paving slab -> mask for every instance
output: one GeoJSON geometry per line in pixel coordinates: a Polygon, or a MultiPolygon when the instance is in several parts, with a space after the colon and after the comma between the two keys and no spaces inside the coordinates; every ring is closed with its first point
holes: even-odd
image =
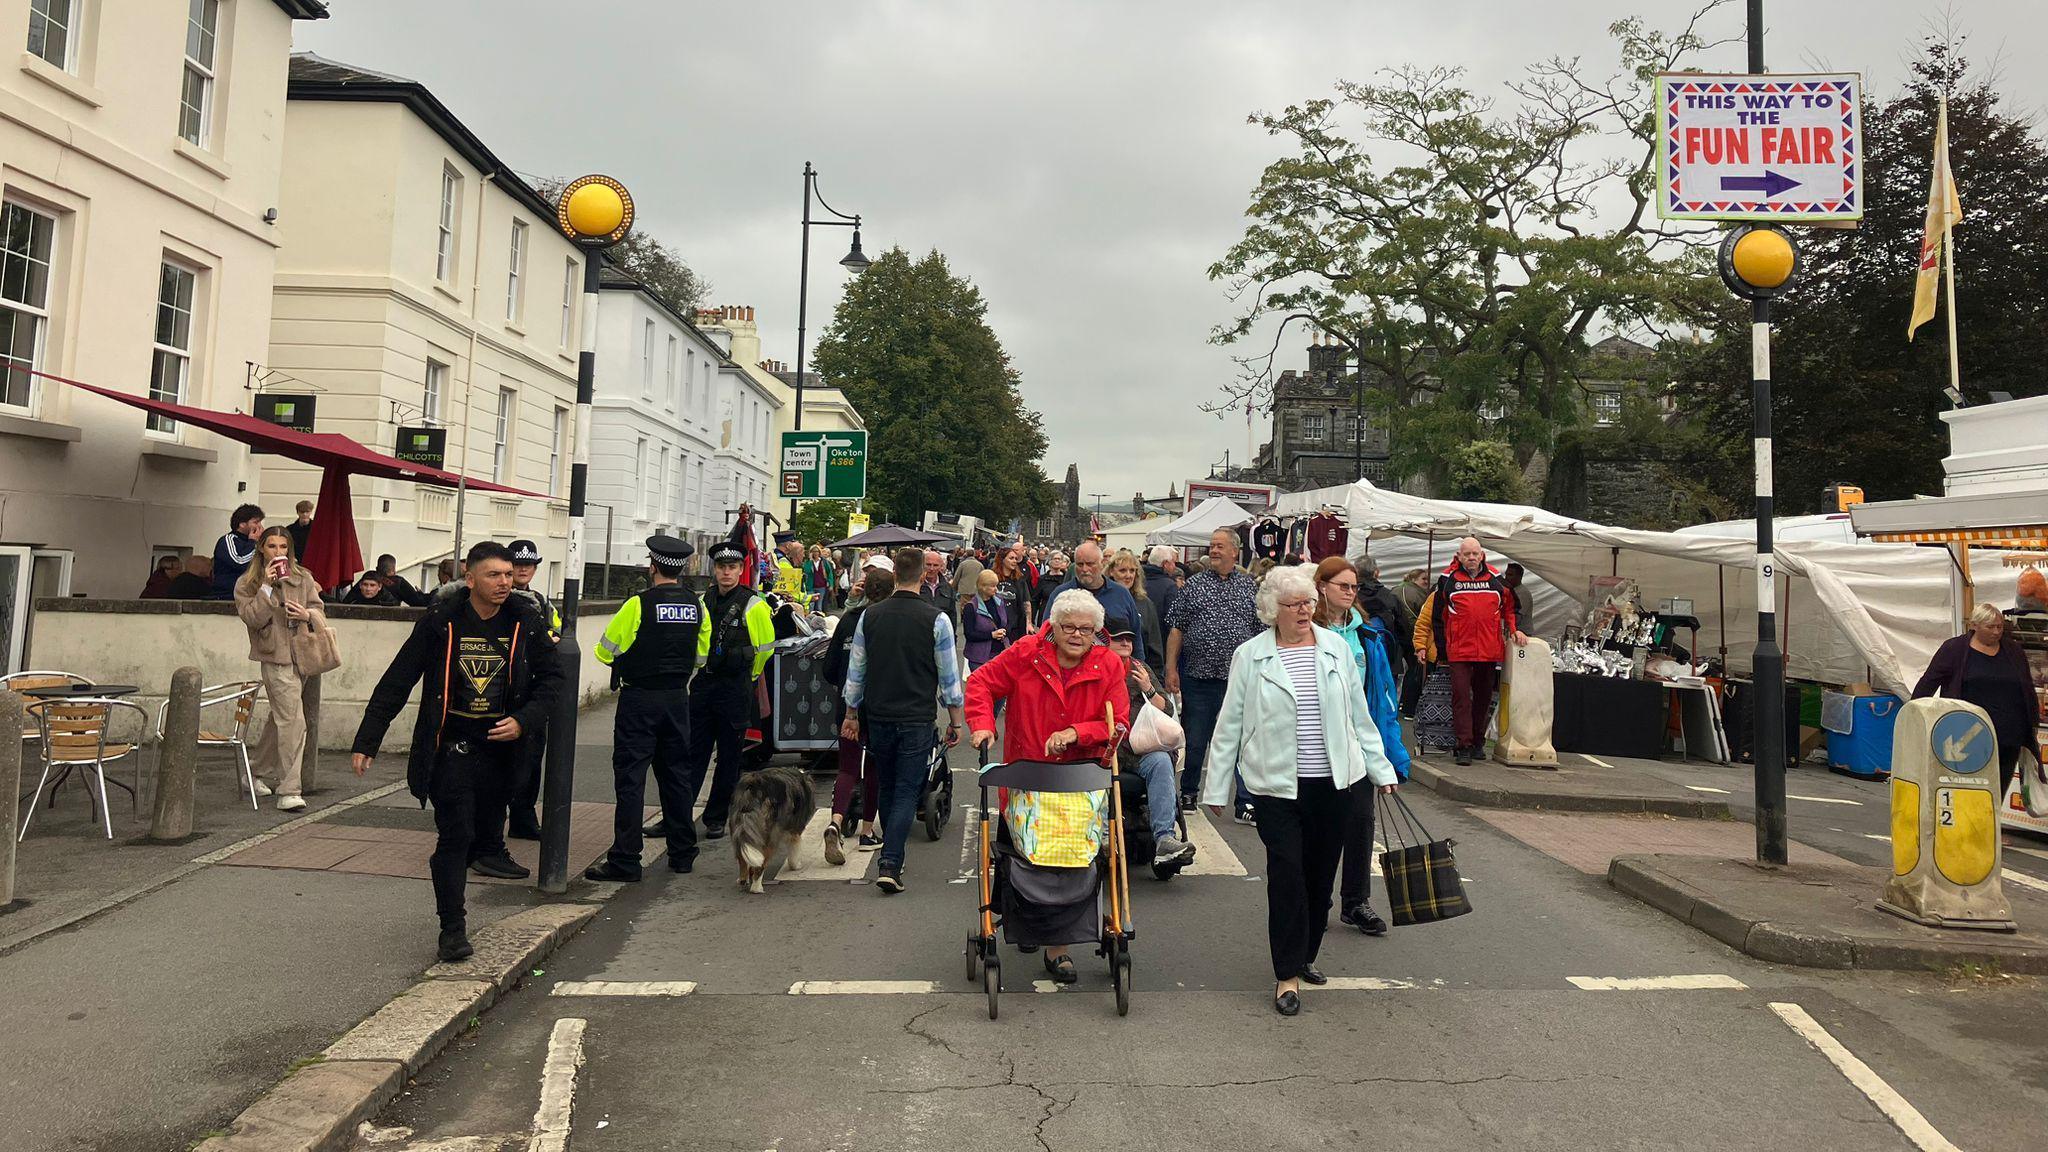
{"type": "Polygon", "coordinates": [[[496,985],[481,980],[425,979],[356,1026],[323,1053],[326,1060],[396,1061],[404,1065],[409,1075],[418,1073],[449,1041],[498,998],[496,985]]]}
{"type": "Polygon", "coordinates": [[[405,1078],[405,1066],[395,1061],[351,1061],[314,1064],[301,1068],[236,1118],[225,1133],[199,1142],[193,1152],[330,1152],[350,1146],[357,1126],[398,1095],[405,1078]]]}
{"type": "MultiPolygon", "coordinates": [[[[1753,850],[1754,832],[1751,826],[1724,821],[1686,820],[1658,814],[1613,815],[1474,809],[1470,814],[1534,848],[1589,875],[1606,875],[1613,858],[1620,855],[1666,853],[1697,856],[1735,858],[1753,850]]],[[[1790,846],[1794,862],[1849,863],[1841,858],[1793,840],[1790,846]]]]}
{"type": "Polygon", "coordinates": [[[1930,928],[1885,912],[1877,907],[1888,870],[1842,862],[1795,862],[1782,868],[1767,868],[1748,860],[1666,854],[1616,856],[1607,874],[1613,887],[1760,960],[1814,968],[1946,971],[1969,967],[2016,974],[2048,974],[2048,902],[2018,890],[2006,890],[2020,932],[1930,928]]]}
{"type": "Polygon", "coordinates": [[[1563,811],[1656,813],[1698,819],[1733,819],[1725,800],[1667,781],[1650,770],[1649,763],[1619,758],[1604,758],[1597,764],[1567,753],[1555,769],[1509,767],[1487,759],[1463,766],[1444,758],[1414,759],[1411,779],[1448,799],[1483,807],[1563,811]]]}

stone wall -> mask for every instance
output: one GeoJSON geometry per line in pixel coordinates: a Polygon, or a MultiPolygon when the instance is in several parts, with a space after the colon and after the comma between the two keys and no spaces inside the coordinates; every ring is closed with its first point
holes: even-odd
{"type": "MultiPolygon", "coordinates": [[[[133,684],[142,690],[129,699],[147,709],[153,721],[176,667],[196,665],[206,685],[257,679],[255,666],[248,658],[248,633],[228,602],[67,598],[35,601],[25,667],[73,672],[100,683],[133,684]]],[[[345,752],[351,743],[374,687],[423,610],[330,605],[325,610],[336,633],[344,665],[322,678],[320,740],[322,749],[345,752]]],[[[579,687],[581,707],[593,706],[606,694],[610,673],[593,658],[594,640],[619,602],[583,602],[579,614],[581,633],[579,687]]],[[[392,725],[384,745],[388,752],[408,747],[416,705],[409,703],[392,725]]],[[[261,725],[265,711],[259,706],[255,724],[261,725]]]]}

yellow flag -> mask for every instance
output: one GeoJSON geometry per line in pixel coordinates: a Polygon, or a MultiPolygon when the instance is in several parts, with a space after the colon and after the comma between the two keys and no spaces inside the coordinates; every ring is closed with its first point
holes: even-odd
{"type": "Polygon", "coordinates": [[[1962,211],[1950,166],[1944,97],[1939,110],[1935,139],[1933,169],[1911,319],[1908,328],[1909,342],[1917,328],[1935,316],[1943,246],[1950,230],[1961,217],[1962,211]]]}

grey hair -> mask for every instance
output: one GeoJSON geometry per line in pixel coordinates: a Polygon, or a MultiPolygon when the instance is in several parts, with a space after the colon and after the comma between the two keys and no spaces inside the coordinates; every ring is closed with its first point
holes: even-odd
{"type": "Polygon", "coordinates": [[[1967,621],[1967,625],[1970,629],[1974,629],[1985,626],[1995,621],[2003,622],[2003,614],[1994,604],[1987,602],[1979,602],[1974,608],[1967,621]]]}
{"type": "Polygon", "coordinates": [[[1083,589],[1073,588],[1059,594],[1051,604],[1047,617],[1048,621],[1058,622],[1064,619],[1084,619],[1100,632],[1105,622],[1104,610],[1093,594],[1083,589]]]}
{"type": "Polygon", "coordinates": [[[1174,557],[1174,548],[1168,545],[1160,544],[1150,549],[1146,556],[1146,561],[1156,566],[1162,566],[1174,557]]]}
{"type": "Polygon", "coordinates": [[[1276,566],[1268,572],[1259,585],[1255,600],[1257,614],[1262,623],[1272,626],[1278,618],[1279,607],[1283,600],[1315,600],[1317,595],[1313,579],[1314,565],[1276,566]]]}
{"type": "Polygon", "coordinates": [[[1354,571],[1361,579],[1377,581],[1379,577],[1379,567],[1376,561],[1369,555],[1362,555],[1352,562],[1354,571]]]}

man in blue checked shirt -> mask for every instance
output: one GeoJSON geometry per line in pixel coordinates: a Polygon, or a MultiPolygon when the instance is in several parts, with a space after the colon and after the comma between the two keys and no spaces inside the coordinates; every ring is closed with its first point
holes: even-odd
{"type": "Polygon", "coordinates": [[[934,742],[933,701],[938,700],[951,712],[944,742],[949,748],[959,741],[965,721],[964,700],[952,625],[947,615],[922,595],[926,553],[918,547],[905,547],[893,552],[894,594],[866,608],[852,636],[845,690],[846,714],[841,733],[847,740],[859,740],[865,725],[869,762],[881,775],[880,807],[883,819],[883,844],[876,886],[887,896],[903,890],[902,869],[906,845],[934,742]]]}

